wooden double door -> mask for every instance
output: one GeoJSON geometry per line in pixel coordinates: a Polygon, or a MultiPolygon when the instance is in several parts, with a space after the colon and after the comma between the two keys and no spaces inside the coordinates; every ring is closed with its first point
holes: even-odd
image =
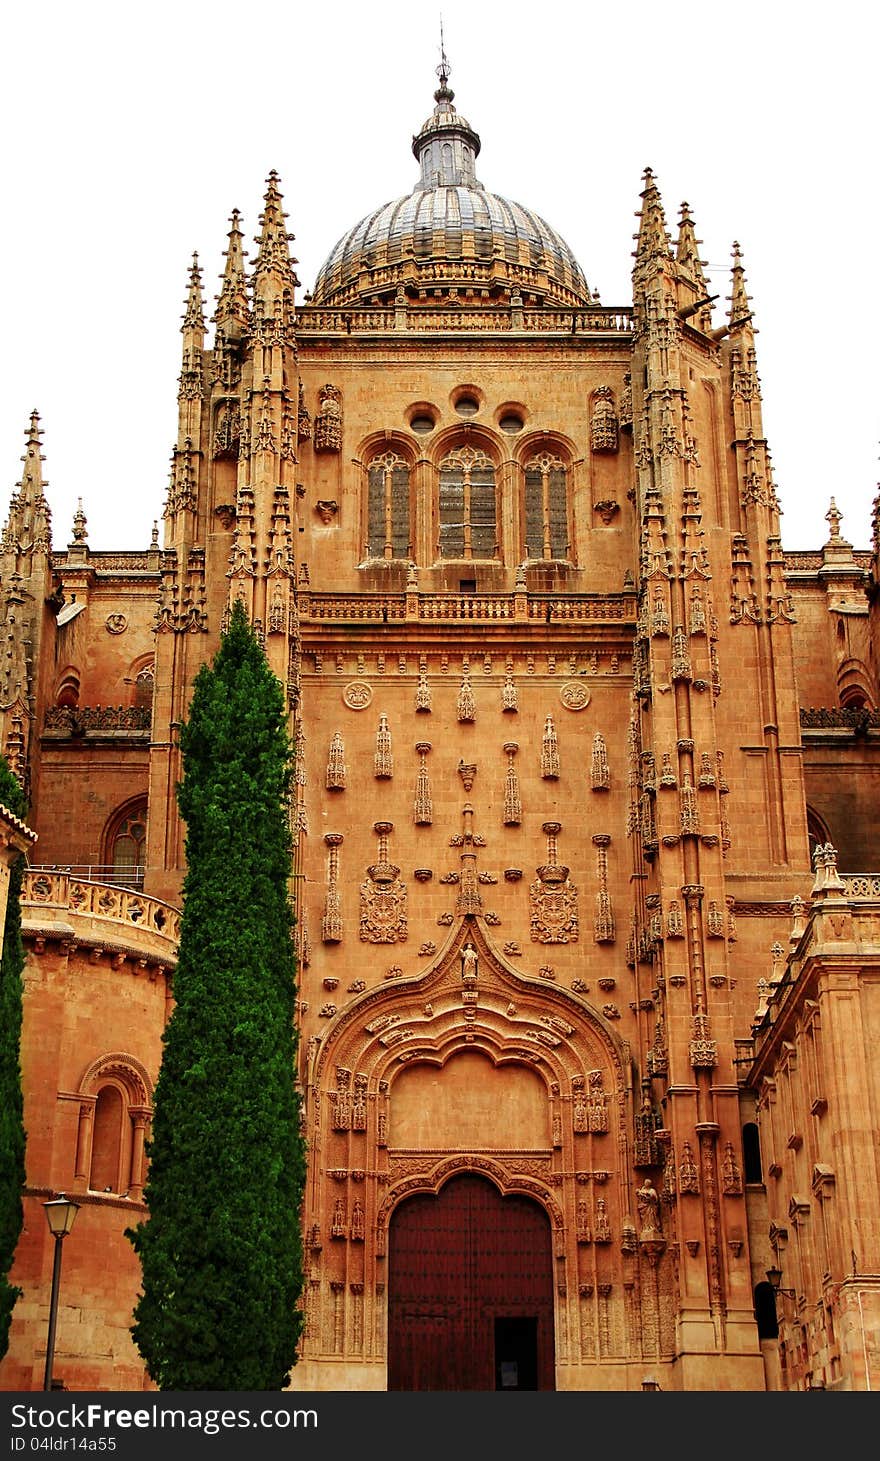
{"type": "Polygon", "coordinates": [[[394,1212],[389,1231],[388,1300],[388,1390],[422,1391],[554,1390],[554,1307],[551,1233],[548,1215],[535,1201],[520,1195],[502,1196],[490,1181],[468,1173],[448,1180],[438,1195],[420,1194],[404,1201],[394,1212]]]}

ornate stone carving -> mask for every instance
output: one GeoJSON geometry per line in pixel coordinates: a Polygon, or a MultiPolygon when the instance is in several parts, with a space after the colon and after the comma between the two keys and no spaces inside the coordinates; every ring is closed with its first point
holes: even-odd
{"type": "Polygon", "coordinates": [[[463,667],[461,684],[457,704],[457,718],[459,722],[468,723],[474,722],[476,718],[476,706],[470,679],[469,665],[466,661],[463,667]]]}
{"type": "Polygon", "coordinates": [[[408,938],[406,885],[398,879],[399,867],[390,862],[388,856],[388,837],[393,828],[393,823],[381,821],[374,824],[374,829],[379,839],[378,860],[367,869],[368,877],[361,886],[360,940],[372,943],[394,943],[408,938]]]}
{"type": "Polygon", "coordinates": [[[725,1195],[741,1195],[743,1190],[741,1172],[737,1161],[733,1144],[728,1140],[724,1147],[722,1162],[722,1190],[725,1195]]]}
{"type": "Polygon", "coordinates": [[[591,695],[586,685],[580,682],[568,682],[560,688],[560,701],[565,708],[572,711],[579,711],[585,709],[591,701],[591,695]]]}
{"type": "Polygon", "coordinates": [[[366,681],[353,681],[344,687],[342,698],[347,707],[357,711],[366,709],[372,701],[373,695],[372,687],[366,681]]]}
{"type": "Polygon", "coordinates": [[[344,790],[346,783],[346,769],[344,757],[344,745],[341,733],[335,732],[331,740],[325,778],[325,787],[329,790],[344,790]]]}
{"type": "Polygon", "coordinates": [[[433,819],[432,800],[427,768],[427,756],[431,749],[431,743],[422,741],[416,744],[415,748],[420,760],[414,803],[414,825],[431,825],[433,819]]]}
{"type": "Polygon", "coordinates": [[[314,423],[313,445],[316,452],[339,452],[342,444],[342,416],[341,393],[337,387],[328,383],[319,392],[319,406],[314,423]]]}
{"type": "Polygon", "coordinates": [[[694,1158],[691,1143],[686,1141],[683,1145],[678,1174],[678,1191],[683,1194],[699,1194],[699,1180],[698,1171],[694,1158]]]}
{"type": "Polygon", "coordinates": [[[393,762],[391,740],[391,734],[386,714],[381,714],[376,737],[376,746],[374,760],[374,774],[377,779],[390,779],[393,774],[393,762]]]}
{"type": "Polygon", "coordinates": [[[591,757],[591,789],[596,792],[610,789],[610,771],[608,762],[606,742],[603,734],[598,731],[594,734],[591,757]]]}
{"type": "Polygon", "coordinates": [[[596,896],[596,911],[594,929],[594,939],[596,943],[606,943],[613,942],[615,938],[615,927],[611,897],[608,890],[607,871],[607,848],[611,840],[609,834],[594,834],[592,840],[597,849],[597,868],[598,890],[596,896]]]}
{"type": "Polygon", "coordinates": [[[344,839],[342,834],[327,833],[324,840],[329,849],[328,868],[328,882],[322,926],[322,938],[325,943],[337,943],[341,941],[343,929],[338,879],[338,849],[344,839]]]}
{"type": "Polygon", "coordinates": [[[507,712],[518,712],[518,692],[510,671],[508,671],[501,692],[501,701],[502,711],[507,712]]]}
{"type": "Polygon", "coordinates": [[[557,837],[562,825],[556,822],[545,822],[542,828],[548,838],[547,864],[536,868],[538,876],[530,887],[531,916],[530,920],[532,941],[544,943],[566,943],[578,940],[577,890],[568,877],[569,867],[557,863],[557,837]]]}
{"type": "Polygon", "coordinates": [[[508,758],[505,786],[503,810],[503,825],[520,825],[522,817],[522,806],[520,796],[518,779],[514,762],[514,758],[519,749],[518,743],[506,742],[503,748],[508,758]]]}
{"type": "Polygon", "coordinates": [[[594,453],[617,452],[619,443],[618,419],[614,407],[614,397],[611,388],[601,384],[593,393],[590,427],[591,433],[591,446],[594,453]]]}
{"type": "Polygon", "coordinates": [[[557,779],[560,774],[560,764],[557,735],[552,718],[549,714],[546,718],[542,740],[541,763],[541,776],[546,779],[557,779]]]}
{"type": "Polygon", "coordinates": [[[420,670],[415,697],[415,710],[420,713],[430,713],[431,709],[431,689],[424,670],[420,670]]]}

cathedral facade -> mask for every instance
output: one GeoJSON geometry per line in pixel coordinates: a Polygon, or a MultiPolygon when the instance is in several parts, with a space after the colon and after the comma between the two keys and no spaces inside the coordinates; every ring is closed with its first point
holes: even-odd
{"type": "Polygon", "coordinates": [[[22,1288],[0,1381],[7,1390],[41,1387],[53,1251],[41,1204],[62,1190],[83,1208],[66,1243],[54,1373],[68,1389],[140,1389],[150,1385],[128,1329],[141,1275],[124,1230],[143,1215],[146,1151],[163,1028],[172,1005],[183,865],[179,735],[197,670],[213,658],[232,603],[241,599],[286,692],[296,756],[294,898],[298,960],[299,1071],[309,1158],[305,1205],[305,1328],[292,1384],[299,1389],[868,1390],[880,1384],[880,873],[872,872],[878,780],[877,547],[855,552],[831,503],[828,541],[814,551],[784,552],[764,426],[753,317],[740,250],[734,247],[728,310],[717,317],[687,204],[671,237],[655,177],[645,173],[629,306],[603,306],[567,244],[536,212],[492,193],[476,177],[480,142],[441,73],[433,110],[412,143],[419,174],[411,192],[369,214],[339,241],[301,301],[278,176],[269,176],[252,269],[246,270],[241,217],[232,214],[221,289],[210,318],[194,260],[183,319],[178,431],[160,535],[142,552],[93,552],[81,511],[66,549],[54,547],[35,413],[0,547],[5,656],[0,676],[1,747],[29,794],[33,832],[22,907],[27,959],[22,1060],[28,1141],[25,1224],[12,1277],[22,1288]]]}

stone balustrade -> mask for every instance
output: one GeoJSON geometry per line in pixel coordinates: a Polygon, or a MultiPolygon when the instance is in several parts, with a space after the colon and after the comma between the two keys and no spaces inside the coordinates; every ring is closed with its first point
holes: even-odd
{"type": "Polygon", "coordinates": [[[21,899],[23,933],[38,938],[55,938],[100,949],[127,954],[169,967],[175,967],[180,930],[180,911],[173,906],[134,890],[105,883],[87,881],[63,870],[29,869],[24,875],[21,899]]]}

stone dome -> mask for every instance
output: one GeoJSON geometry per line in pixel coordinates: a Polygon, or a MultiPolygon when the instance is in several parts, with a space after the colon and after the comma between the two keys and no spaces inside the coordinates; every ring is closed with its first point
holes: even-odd
{"type": "Polygon", "coordinates": [[[314,305],[387,304],[402,288],[411,299],[421,297],[430,302],[469,297],[499,302],[518,292],[525,298],[562,307],[585,307],[595,302],[578,263],[566,242],[542,217],[529,208],[488,191],[476,178],[474,167],[481,139],[455,108],[444,71],[435,97],[436,107],[413,141],[413,151],[420,165],[420,179],[411,193],[385,204],[361,219],[339,240],[320,269],[310,298],[314,305]]]}

